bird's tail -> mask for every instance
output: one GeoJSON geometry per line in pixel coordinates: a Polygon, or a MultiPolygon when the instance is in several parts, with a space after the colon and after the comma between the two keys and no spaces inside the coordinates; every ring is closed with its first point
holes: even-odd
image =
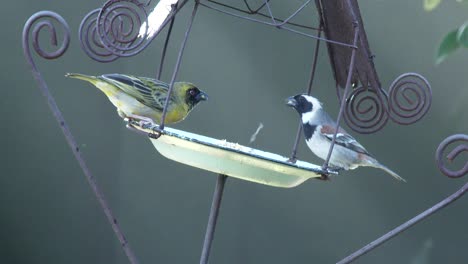
{"type": "Polygon", "coordinates": [[[90,82],[91,83],[94,85],[98,81],[97,77],[93,76],[86,75],[77,73],[66,73],[65,76],[66,77],[78,79],[90,82]]]}
{"type": "Polygon", "coordinates": [[[369,160],[369,162],[368,166],[369,166],[380,169],[384,170],[386,172],[396,179],[400,181],[406,182],[406,180],[393,171],[391,170],[387,167],[380,163],[376,160],[372,158],[372,160],[369,160]]]}

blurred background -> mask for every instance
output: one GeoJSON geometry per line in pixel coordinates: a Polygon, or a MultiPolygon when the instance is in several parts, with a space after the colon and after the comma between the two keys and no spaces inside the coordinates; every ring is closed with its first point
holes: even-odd
{"type": "MultiPolygon", "coordinates": [[[[146,76],[155,76],[164,39],[162,34],[142,54],[107,64],[93,62],[80,48],[77,35],[80,22],[90,10],[100,7],[105,1],[29,1],[4,1],[0,14],[3,30],[1,46],[3,94],[0,98],[0,107],[4,121],[1,132],[0,223],[0,263],[129,263],[124,254],[32,76],[21,49],[21,33],[25,21],[38,10],[52,10],[62,15],[70,25],[72,38],[69,50],[58,60],[48,61],[34,57],[71,129],[91,170],[94,174],[131,245],[141,263],[198,263],[217,175],[168,160],[157,153],[148,139],[127,129],[106,97],[91,85],[63,77],[66,72],[97,74],[118,72],[146,76]]],[[[422,9],[422,1],[380,1],[359,1],[365,27],[382,85],[387,88],[398,75],[409,71],[420,73],[430,81],[433,91],[433,104],[425,118],[412,126],[400,126],[390,122],[382,131],[369,135],[352,134],[378,159],[408,180],[406,184],[399,183],[379,170],[365,168],[343,173],[327,182],[310,180],[295,188],[281,189],[228,178],[211,256],[211,263],[334,263],[451,194],[466,182],[466,178],[450,180],[439,172],[434,161],[434,153],[440,142],[449,135],[468,132],[466,111],[468,95],[467,51],[459,51],[438,66],[434,66],[434,54],[443,36],[466,20],[468,7],[448,0],[430,14],[422,9]]],[[[210,100],[198,106],[185,121],[172,127],[246,145],[260,122],[265,125],[252,147],[288,156],[293,143],[298,121],[297,114],[284,105],[284,98],[306,90],[315,41],[298,35],[227,16],[199,7],[177,80],[194,82],[210,95],[210,100]]],[[[360,259],[355,263],[461,263],[468,258],[467,243],[468,199],[464,197],[455,203],[360,259]]],[[[338,106],[328,54],[322,44],[313,94],[323,101],[328,112],[336,116],[338,106]]],[[[193,4],[191,0],[177,17],[162,80],[169,81],[193,4]]],[[[303,2],[296,1],[273,1],[274,12],[284,17],[303,2]]],[[[298,155],[300,159],[320,164],[301,139],[298,155]]],[[[301,22],[316,22],[317,15],[312,4],[307,14],[297,18],[301,22]]]]}

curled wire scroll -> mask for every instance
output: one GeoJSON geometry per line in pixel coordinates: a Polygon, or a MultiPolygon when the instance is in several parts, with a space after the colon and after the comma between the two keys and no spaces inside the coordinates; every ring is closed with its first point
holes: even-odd
{"type": "MultiPolygon", "coordinates": [[[[425,116],[431,106],[432,98],[432,91],[429,83],[422,75],[415,73],[406,73],[401,75],[392,82],[389,89],[388,95],[383,89],[377,90],[361,86],[354,89],[347,100],[345,115],[345,121],[350,128],[359,133],[368,134],[378,131],[385,126],[389,118],[396,123],[403,125],[413,124],[425,116]]],[[[337,88],[338,94],[338,98],[341,98],[340,89],[337,88]]]]}
{"type": "Polygon", "coordinates": [[[120,57],[130,57],[138,54],[148,46],[159,34],[166,25],[167,25],[189,0],[180,0],[176,8],[173,9],[170,14],[161,25],[157,32],[153,34],[149,34],[149,26],[146,22],[148,18],[145,8],[150,4],[151,0],[147,3],[143,4],[135,0],[109,0],[101,8],[93,10],[85,16],[81,23],[79,31],[80,44],[85,53],[92,59],[101,62],[111,62],[120,57]],[[140,31],[143,24],[144,31],[140,31]]]}
{"type": "Polygon", "coordinates": [[[125,237],[104,196],[81,154],[81,151],[53,97],[49,90],[48,86],[38,69],[33,59],[30,44],[30,36],[32,33],[32,45],[36,53],[43,58],[48,59],[55,59],[61,57],[68,49],[70,42],[70,30],[68,24],[59,14],[49,11],[40,11],[31,16],[25,24],[23,31],[22,40],[24,55],[29,64],[32,73],[56,120],[59,124],[65,137],[67,142],[80,166],[104,213],[128,258],[131,264],[136,264],[138,262],[125,237]],[[47,30],[53,51],[48,51],[42,48],[38,38],[43,31],[47,30]],[[58,38],[58,27],[63,30],[63,37],[59,45],[58,38]]]}
{"type": "Polygon", "coordinates": [[[468,173],[468,160],[460,170],[453,171],[446,166],[444,162],[444,158],[442,157],[443,153],[448,146],[458,141],[462,141],[466,144],[460,144],[447,154],[446,158],[450,162],[454,161],[457,157],[459,155],[463,152],[468,152],[468,144],[465,142],[468,142],[468,135],[461,134],[457,134],[451,136],[447,138],[441,143],[437,149],[436,154],[436,159],[437,165],[440,171],[447,176],[453,178],[458,178],[463,176],[468,173]]]}
{"type": "Polygon", "coordinates": [[[389,115],[392,120],[398,124],[407,125],[415,123],[423,117],[429,110],[432,100],[432,91],[429,82],[422,76],[416,73],[405,73],[394,80],[389,89],[389,100],[388,105],[389,115]]]}
{"type": "Polygon", "coordinates": [[[33,60],[29,46],[31,29],[34,25],[32,32],[33,42],[32,44],[35,51],[38,54],[43,58],[48,59],[55,59],[63,55],[69,47],[70,41],[70,30],[68,25],[64,19],[59,15],[55,13],[47,11],[43,11],[35,14],[29,18],[25,25],[23,32],[23,46],[26,58],[34,70],[36,66],[33,60]],[[47,51],[40,46],[39,41],[39,36],[42,30],[46,29],[49,30],[50,44],[55,47],[53,51],[47,51]],[[57,38],[57,28],[55,23],[58,23],[64,31],[63,38],[59,46],[57,38]]]}
{"type": "Polygon", "coordinates": [[[367,87],[360,86],[354,89],[353,90],[348,98],[347,98],[345,114],[345,121],[350,128],[357,132],[364,134],[368,134],[376,132],[385,126],[388,120],[388,115],[385,108],[387,99],[385,92],[380,93],[367,87]]]}
{"type": "MultiPolygon", "coordinates": [[[[97,30],[102,46],[115,56],[126,57],[133,56],[137,54],[148,45],[145,45],[147,41],[145,37],[138,37],[141,25],[147,20],[148,16],[145,9],[145,5],[135,0],[111,0],[106,2],[100,10],[97,19],[97,30]]],[[[144,35],[146,35],[148,31],[148,25],[146,25],[146,29],[144,35]]]]}
{"type": "MultiPolygon", "coordinates": [[[[95,9],[86,15],[82,21],[79,28],[79,34],[80,44],[83,51],[91,58],[96,61],[101,62],[110,62],[114,61],[120,57],[116,55],[110,51],[103,45],[99,36],[97,32],[96,24],[98,15],[101,9],[95,9]]],[[[107,33],[111,28],[106,28],[107,33]]]]}

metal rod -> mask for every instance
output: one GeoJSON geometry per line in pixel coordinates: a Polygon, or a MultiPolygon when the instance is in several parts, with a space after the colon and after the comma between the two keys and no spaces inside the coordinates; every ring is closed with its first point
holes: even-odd
{"type": "MultiPolygon", "coordinates": [[[[310,95],[312,88],[314,78],[315,80],[315,75],[318,57],[320,43],[320,39],[316,39],[315,51],[314,52],[313,63],[311,69],[308,86],[307,93],[309,95],[310,95]]],[[[300,120],[299,122],[297,131],[296,136],[290,157],[289,161],[291,162],[295,162],[296,161],[297,149],[301,135],[302,129],[302,121],[300,120]]],[[[320,38],[322,30],[319,30],[316,36],[320,38]]],[[[320,29],[322,25],[322,23],[321,18],[320,20],[320,29]]]]}
{"type": "MultiPolygon", "coordinates": [[[[164,62],[167,50],[168,45],[172,31],[175,20],[175,14],[171,19],[170,23],[166,37],[163,49],[161,54],[161,58],[159,68],[156,77],[157,80],[160,80],[163,69],[164,62]]],[[[177,4],[176,4],[171,11],[172,12],[176,12],[177,8],[177,4]]]]}
{"type": "Polygon", "coordinates": [[[269,2],[270,1],[266,0],[265,1],[264,3],[267,8],[268,13],[270,18],[271,18],[273,25],[276,25],[277,24],[271,9],[269,3],[269,2]]]}
{"type": "Polygon", "coordinates": [[[211,248],[217,221],[221,204],[224,187],[227,179],[226,175],[219,174],[216,184],[215,190],[213,196],[211,208],[206,231],[200,260],[200,264],[207,264],[209,259],[211,248]]]}
{"type": "MultiPolygon", "coordinates": [[[[245,14],[254,15],[258,15],[266,18],[270,18],[270,16],[263,13],[259,12],[265,5],[265,3],[264,3],[256,10],[252,10],[248,4],[246,0],[244,0],[244,2],[246,6],[249,11],[244,10],[233,6],[212,0],[207,0],[207,2],[210,2],[214,4],[238,11],[245,14]]],[[[302,25],[297,23],[296,23],[288,21],[275,17],[274,18],[275,20],[281,22],[285,22],[283,23],[278,24],[280,25],[287,24],[307,29],[315,30],[319,29],[311,26],[302,25]]],[[[302,7],[296,12],[303,10],[302,9],[304,8],[302,7]]],[[[296,16],[295,12],[292,16],[296,16]]],[[[287,20],[291,19],[291,15],[287,20]]]]}
{"type": "Polygon", "coordinates": [[[36,24],[33,33],[33,45],[37,53],[42,57],[48,59],[55,59],[63,55],[66,51],[68,47],[70,38],[70,30],[68,25],[64,19],[56,13],[49,11],[40,11],[31,16],[24,26],[23,33],[23,48],[24,54],[34,77],[42,94],[46,100],[53,115],[58,123],[73,154],[80,166],[86,179],[99,203],[105,215],[121,245],[128,259],[131,264],[138,264],[137,259],[121,229],[101,190],[98,185],[96,179],[91,172],[84,159],[77,143],[54,98],[50,92],[48,86],[37,67],[32,57],[30,46],[30,40],[29,35],[34,24],[37,20],[45,18],[47,19],[54,18],[65,30],[63,42],[55,52],[51,52],[42,50],[38,41],[40,29],[44,25],[49,28],[51,42],[57,47],[56,28],[50,21],[36,24]]]}
{"type": "Polygon", "coordinates": [[[418,215],[399,226],[377,239],[360,249],[338,262],[336,264],[342,264],[349,263],[353,261],[379,246],[395,236],[400,234],[409,228],[426,218],[442,209],[462,196],[468,191],[468,182],[463,187],[456,192],[446,198],[432,207],[431,207],[418,215]]]}
{"type": "Polygon", "coordinates": [[[183,54],[186,44],[189,35],[193,24],[194,18],[195,18],[199,3],[198,1],[195,1],[194,7],[191,15],[191,19],[190,20],[186,31],[179,51],[176,63],[170,83],[168,91],[168,94],[166,98],[163,111],[160,122],[160,129],[164,129],[165,118],[167,113],[167,110],[170,99],[174,84],[176,78],[179,70],[183,54]]]}
{"type": "MultiPolygon", "coordinates": [[[[247,0],[243,0],[244,3],[251,14],[255,14],[259,12],[265,5],[265,3],[264,3],[261,5],[255,10],[252,9],[248,3],[248,1],[247,0]]],[[[212,0],[207,0],[210,2],[214,2],[220,4],[219,2],[216,2],[212,0]]],[[[271,1],[269,0],[265,1],[267,2],[271,1]]],[[[224,6],[231,7],[227,5],[226,5],[224,6]]]]}
{"type": "Polygon", "coordinates": [[[319,39],[328,43],[330,43],[342,46],[353,48],[357,48],[356,46],[349,44],[331,40],[324,38],[319,38],[316,36],[309,34],[284,26],[277,26],[277,24],[271,23],[256,19],[240,15],[230,12],[221,9],[213,6],[208,5],[204,3],[200,3],[200,5],[205,7],[219,12],[225,14],[235,17],[243,19],[262,24],[275,27],[281,29],[300,35],[311,38],[315,39],[319,39]]]}
{"type": "MultiPolygon", "coordinates": [[[[283,21],[281,23],[277,23],[273,14],[270,6],[268,2],[270,1],[265,1],[265,3],[264,3],[267,9],[269,16],[272,20],[272,24],[268,23],[270,25],[279,28],[284,28],[282,27],[290,21],[288,20],[290,20],[296,16],[309,4],[311,0],[308,0],[291,15],[283,21]]],[[[289,30],[289,28],[286,28],[284,29],[289,30]]]]}
{"type": "MultiPolygon", "coordinates": [[[[341,99],[340,109],[339,112],[336,122],[336,126],[335,131],[326,160],[322,166],[322,169],[327,169],[335,143],[336,139],[336,136],[339,130],[339,126],[344,110],[345,104],[349,89],[350,89],[351,85],[351,81],[354,69],[355,55],[357,48],[353,48],[351,52],[351,56],[349,70],[347,78],[345,90],[342,98],[341,99]]],[[[359,26],[357,22],[355,22],[357,21],[353,22],[355,32],[354,37],[353,45],[356,46],[359,34],[359,26]]]]}
{"type": "Polygon", "coordinates": [[[277,23],[277,26],[280,27],[286,24],[292,19],[296,16],[309,4],[311,0],[308,0],[301,6],[292,14],[281,23],[277,23]]]}

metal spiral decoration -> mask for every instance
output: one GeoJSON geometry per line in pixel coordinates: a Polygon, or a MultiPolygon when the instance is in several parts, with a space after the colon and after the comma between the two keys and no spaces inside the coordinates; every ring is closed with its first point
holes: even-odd
{"type": "Polygon", "coordinates": [[[126,239],[103,194],[90,171],[81,153],[79,146],[73,136],[70,129],[61,112],[45,81],[34,62],[31,51],[30,38],[32,34],[32,45],[36,53],[43,58],[48,59],[55,59],[63,55],[68,49],[70,42],[70,30],[68,24],[59,14],[49,11],[40,11],[31,16],[26,23],[23,30],[23,50],[34,77],[41,91],[47,102],[52,113],[60,127],[72,152],[77,160],[101,207],[131,264],[137,264],[138,262],[126,239]],[[39,36],[45,29],[49,36],[51,45],[55,47],[53,51],[48,51],[42,48],[39,41],[39,36]],[[57,38],[58,34],[58,26],[63,29],[63,38],[59,45],[57,38]]]}
{"type": "Polygon", "coordinates": [[[406,73],[401,75],[390,84],[389,95],[388,110],[390,118],[395,122],[399,124],[406,125],[413,124],[422,118],[429,110],[432,100],[432,91],[429,82],[422,76],[416,73],[406,73]]]}
{"type": "MultiPolygon", "coordinates": [[[[116,55],[104,47],[97,32],[97,28],[96,26],[98,15],[101,9],[95,9],[86,15],[82,21],[79,28],[79,33],[80,45],[83,51],[92,59],[99,62],[110,62],[114,61],[120,57],[116,55]]],[[[111,28],[106,28],[107,33],[111,28]]]]}
{"type": "Polygon", "coordinates": [[[32,33],[32,46],[37,54],[46,59],[55,59],[63,55],[69,47],[70,41],[70,30],[68,25],[64,19],[59,14],[49,11],[41,11],[30,17],[26,23],[23,30],[23,49],[27,59],[34,71],[37,71],[35,64],[32,58],[31,50],[29,45],[30,41],[30,36],[32,33]],[[42,48],[39,41],[39,34],[45,29],[47,29],[50,40],[50,44],[55,47],[53,51],[48,51],[42,48]],[[57,22],[64,32],[62,40],[59,46],[57,28],[57,22]]]}
{"type": "Polygon", "coordinates": [[[361,86],[354,89],[351,93],[346,102],[346,106],[344,118],[348,126],[355,131],[359,133],[366,134],[374,133],[384,127],[388,120],[388,115],[385,109],[386,105],[386,95],[383,93],[380,94],[373,89],[361,86]]]}
{"type": "MultiPolygon", "coordinates": [[[[143,4],[135,0],[110,0],[104,4],[99,13],[97,19],[97,30],[102,46],[116,56],[125,57],[133,56],[137,54],[146,47],[147,42],[146,37],[138,37],[139,31],[142,24],[147,20],[148,16],[143,4]]],[[[144,36],[148,31],[148,27],[147,25],[144,36]]]]}
{"type": "Polygon", "coordinates": [[[456,159],[457,156],[466,151],[468,152],[468,135],[462,134],[457,134],[450,136],[443,141],[441,143],[438,147],[436,153],[436,159],[437,165],[440,171],[447,176],[453,178],[458,178],[463,176],[468,173],[468,160],[464,165],[462,169],[454,171],[448,168],[444,162],[444,158],[442,156],[445,150],[449,145],[459,141],[466,142],[463,144],[458,144],[452,151],[448,153],[446,157],[449,162],[451,162],[456,159]]]}

